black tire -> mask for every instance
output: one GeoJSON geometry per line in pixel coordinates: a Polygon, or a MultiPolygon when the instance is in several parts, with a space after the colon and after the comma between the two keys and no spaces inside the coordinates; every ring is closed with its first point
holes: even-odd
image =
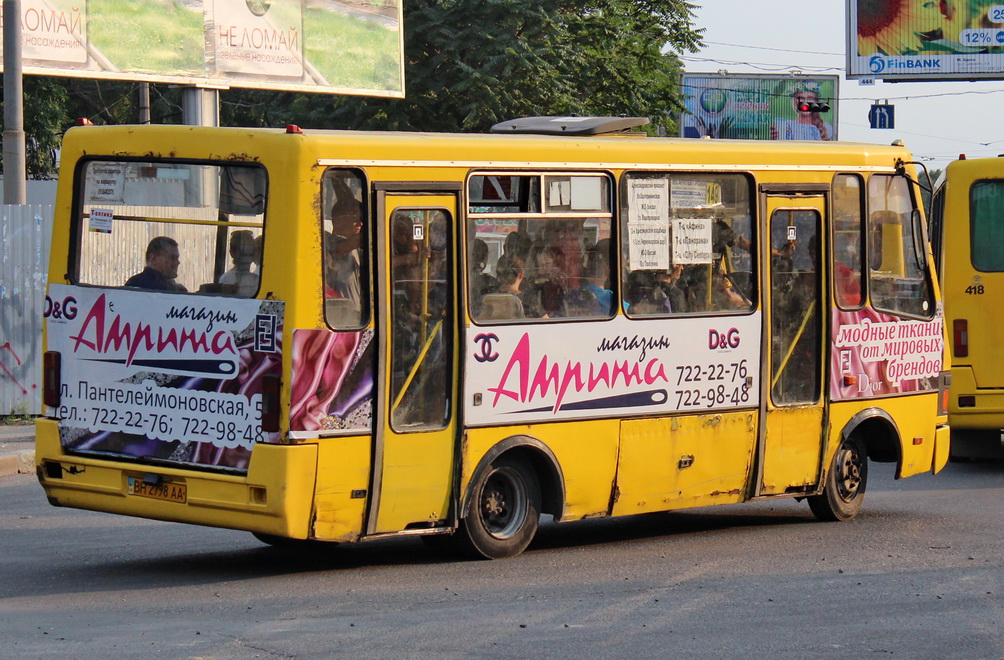
{"type": "Polygon", "coordinates": [[[863,502],[867,481],[868,464],[866,451],[863,443],[857,435],[852,435],[843,440],[837,450],[826,476],[825,484],[822,494],[807,498],[811,510],[818,519],[824,521],[845,521],[854,518],[860,510],[863,502]]]}
{"type": "Polygon", "coordinates": [[[472,556],[489,559],[500,559],[518,555],[528,546],[538,528],[541,497],[538,477],[530,465],[524,460],[518,457],[501,456],[491,463],[478,479],[466,508],[466,514],[455,537],[472,556]]]}

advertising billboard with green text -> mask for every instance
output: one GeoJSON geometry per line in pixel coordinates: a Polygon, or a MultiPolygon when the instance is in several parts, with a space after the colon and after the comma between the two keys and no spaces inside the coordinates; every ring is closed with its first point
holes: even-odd
{"type": "Polygon", "coordinates": [[[21,0],[23,73],[32,74],[190,84],[220,88],[235,87],[400,97],[404,94],[402,0],[21,0]]]}
{"type": "Polygon", "coordinates": [[[680,119],[681,136],[731,139],[790,140],[837,140],[837,120],[838,76],[825,75],[684,73],[681,86],[685,101],[685,111],[680,119]]]}

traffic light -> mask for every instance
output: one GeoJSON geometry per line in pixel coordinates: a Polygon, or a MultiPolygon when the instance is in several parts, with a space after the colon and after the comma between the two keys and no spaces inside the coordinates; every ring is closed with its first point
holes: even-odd
{"type": "Polygon", "coordinates": [[[797,108],[801,112],[808,112],[819,113],[828,112],[830,108],[829,104],[825,102],[818,102],[802,101],[797,108]]]}

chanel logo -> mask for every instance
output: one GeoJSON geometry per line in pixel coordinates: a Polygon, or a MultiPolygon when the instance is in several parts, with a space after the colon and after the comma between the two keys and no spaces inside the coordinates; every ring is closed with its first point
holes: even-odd
{"type": "Polygon", "coordinates": [[[478,362],[493,362],[499,357],[498,353],[493,350],[493,343],[499,340],[495,334],[491,333],[478,334],[473,341],[480,346],[480,354],[475,354],[474,357],[478,362]]]}

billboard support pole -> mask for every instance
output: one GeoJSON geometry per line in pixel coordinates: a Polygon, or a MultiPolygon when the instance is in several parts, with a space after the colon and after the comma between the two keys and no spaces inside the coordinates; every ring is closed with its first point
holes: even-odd
{"type": "Polygon", "coordinates": [[[183,124],[188,125],[214,127],[219,126],[219,92],[215,89],[193,86],[182,87],[182,106],[183,124]]]}
{"type": "Polygon", "coordinates": [[[141,124],[151,124],[150,90],[150,83],[146,82],[140,82],[137,87],[138,101],[138,122],[141,124]]]}
{"type": "Polygon", "coordinates": [[[23,128],[23,101],[21,0],[3,0],[3,15],[9,19],[3,22],[3,82],[4,102],[2,143],[4,179],[3,187],[4,197],[4,204],[21,205],[26,204],[26,173],[25,134],[23,128]]]}

